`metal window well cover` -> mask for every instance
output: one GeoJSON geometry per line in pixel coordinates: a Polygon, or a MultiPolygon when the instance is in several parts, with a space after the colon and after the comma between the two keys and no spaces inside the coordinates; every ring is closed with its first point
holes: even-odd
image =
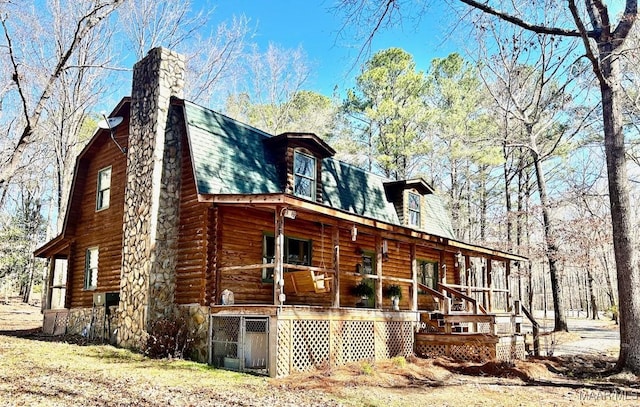
{"type": "Polygon", "coordinates": [[[233,316],[215,316],[211,317],[211,353],[210,364],[216,367],[237,371],[258,373],[268,375],[269,323],[269,317],[233,316]]]}

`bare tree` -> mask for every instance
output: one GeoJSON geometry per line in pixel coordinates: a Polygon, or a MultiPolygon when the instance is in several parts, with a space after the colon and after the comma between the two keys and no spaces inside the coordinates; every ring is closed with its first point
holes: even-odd
{"type": "Polygon", "coordinates": [[[569,65],[567,61],[573,54],[576,41],[568,41],[564,44],[552,36],[531,34],[521,29],[509,30],[505,33],[499,33],[490,21],[479,20],[476,24],[481,25],[490,33],[491,43],[501,44],[492,56],[488,50],[479,58],[490,62],[483,65],[482,75],[499,110],[511,127],[506,133],[505,148],[524,149],[530,156],[530,162],[534,169],[542,216],[542,222],[554,304],[554,331],[568,330],[563,307],[564,302],[560,282],[559,242],[556,230],[557,222],[553,215],[553,203],[547,188],[547,172],[544,168],[544,162],[557,156],[557,149],[582,129],[581,124],[588,115],[582,117],[571,109],[571,97],[567,89],[575,79],[575,75],[562,71],[569,65]]]}
{"type": "Polygon", "coordinates": [[[285,131],[290,117],[290,112],[295,106],[292,102],[308,78],[310,70],[305,53],[301,47],[294,49],[286,49],[271,42],[263,53],[254,43],[251,52],[243,62],[241,69],[243,76],[250,79],[246,81],[235,80],[235,89],[227,100],[226,110],[229,115],[273,134],[285,131]]]}
{"type": "MultiPolygon", "coordinates": [[[[76,155],[89,139],[94,131],[96,118],[90,112],[107,91],[110,76],[105,68],[111,66],[112,62],[110,43],[113,32],[110,26],[103,25],[93,30],[78,46],[77,50],[69,61],[69,68],[61,74],[51,93],[51,97],[44,107],[46,114],[43,118],[43,125],[47,130],[43,136],[43,145],[54,159],[50,166],[56,193],[54,197],[54,210],[57,214],[57,229],[61,226],[66,209],[68,195],[72,179],[76,155]]],[[[53,37],[62,38],[65,28],[69,26],[69,16],[61,12],[53,14],[53,37]]]]}
{"type": "MultiPolygon", "coordinates": [[[[556,1],[546,0],[541,4],[525,2],[458,0],[466,5],[504,21],[536,33],[581,38],[586,56],[590,64],[601,91],[603,127],[611,214],[619,292],[621,349],[617,365],[619,369],[627,368],[636,373],[640,373],[640,295],[634,295],[640,283],[640,265],[638,261],[638,251],[633,242],[632,217],[626,162],[626,150],[623,130],[620,56],[625,50],[625,42],[637,18],[638,0],[625,0],[624,9],[617,22],[613,20],[609,9],[603,0],[586,0],[580,10],[575,0],[568,0],[562,8],[573,21],[573,27],[564,22],[557,26],[548,23],[545,19],[547,10],[560,8],[556,1]]],[[[402,1],[398,0],[389,0],[384,2],[387,6],[377,17],[372,33],[376,32],[385,21],[391,21],[402,1]]],[[[363,0],[344,0],[343,5],[349,14],[359,15],[363,0]]]]}
{"type": "MultiPolygon", "coordinates": [[[[28,158],[25,156],[30,146],[41,142],[44,133],[40,128],[45,108],[62,76],[70,69],[81,69],[85,67],[71,66],[79,50],[92,32],[101,26],[124,0],[94,0],[81,2],[58,0],[53,0],[46,4],[52,13],[63,13],[68,25],[61,27],[54,38],[44,34],[38,25],[40,21],[27,11],[33,11],[37,5],[31,5],[33,9],[23,4],[2,3],[0,22],[2,29],[2,64],[9,67],[11,81],[9,90],[15,103],[16,119],[2,123],[2,132],[7,136],[2,145],[2,155],[0,159],[0,189],[4,198],[11,179],[28,158]],[[33,44],[42,44],[34,48],[33,44]],[[48,38],[55,41],[47,42],[48,38]]],[[[6,89],[7,83],[0,88],[6,89]]]]}
{"type": "Polygon", "coordinates": [[[252,31],[249,25],[249,21],[245,16],[233,17],[231,21],[219,23],[212,32],[208,27],[215,14],[215,8],[192,10],[194,3],[189,0],[178,2],[166,0],[130,0],[124,4],[119,13],[120,25],[125,35],[125,45],[134,51],[139,60],[151,49],[158,46],[164,46],[186,55],[187,73],[185,95],[190,100],[209,105],[216,94],[222,92],[227,81],[238,72],[237,68],[240,58],[245,55],[246,40],[252,31]]]}

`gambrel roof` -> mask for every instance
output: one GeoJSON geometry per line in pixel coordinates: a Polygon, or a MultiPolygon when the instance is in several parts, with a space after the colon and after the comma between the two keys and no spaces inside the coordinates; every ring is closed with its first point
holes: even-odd
{"type": "MultiPolygon", "coordinates": [[[[184,112],[198,193],[202,195],[224,195],[277,194],[285,192],[279,180],[276,156],[265,141],[283,136],[274,136],[204,107],[185,101],[184,112]]],[[[387,198],[384,185],[398,183],[330,157],[324,157],[322,161],[322,204],[338,210],[391,224],[401,224],[394,205],[387,198]]],[[[422,231],[445,238],[454,239],[453,230],[449,216],[440,197],[431,193],[424,181],[401,181],[406,186],[418,188],[424,195],[426,223],[422,231]]]]}

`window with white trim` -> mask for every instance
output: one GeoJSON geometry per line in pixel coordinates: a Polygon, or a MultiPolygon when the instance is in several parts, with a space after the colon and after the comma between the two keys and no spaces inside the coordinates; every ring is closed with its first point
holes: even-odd
{"type": "Polygon", "coordinates": [[[310,155],[295,150],[294,155],[293,171],[294,175],[294,195],[309,199],[315,199],[316,189],[316,158],[310,155]]]}
{"type": "Polygon", "coordinates": [[[98,172],[97,183],[96,206],[96,210],[98,211],[109,208],[110,198],[110,191],[111,179],[112,167],[109,167],[102,169],[98,172]]]}
{"type": "Polygon", "coordinates": [[[97,288],[98,274],[98,267],[99,247],[93,247],[86,250],[85,261],[85,275],[84,288],[88,290],[92,290],[97,288]]]}
{"type": "Polygon", "coordinates": [[[420,227],[420,214],[421,210],[420,199],[420,195],[412,193],[408,193],[408,202],[409,226],[415,226],[420,227]]]}

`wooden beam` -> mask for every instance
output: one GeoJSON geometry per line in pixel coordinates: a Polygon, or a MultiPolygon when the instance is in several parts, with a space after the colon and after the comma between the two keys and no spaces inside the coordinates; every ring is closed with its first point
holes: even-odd
{"type": "Polygon", "coordinates": [[[487,310],[492,313],[493,307],[493,287],[492,264],[492,260],[491,258],[487,258],[487,268],[486,266],[487,284],[488,289],[487,296],[487,300],[488,306],[487,310]]]}
{"type": "Polygon", "coordinates": [[[382,281],[383,275],[383,265],[382,240],[380,236],[376,235],[375,239],[376,253],[376,273],[378,280],[376,285],[375,298],[376,305],[375,303],[375,308],[382,309],[383,299],[382,281]]]}
{"type": "Polygon", "coordinates": [[[511,266],[511,261],[506,259],[505,264],[505,285],[507,293],[505,297],[506,305],[506,306],[508,310],[510,306],[512,301],[512,297],[510,287],[511,286],[510,282],[511,266]]]}
{"type": "Polygon", "coordinates": [[[432,289],[431,287],[418,283],[419,288],[423,290],[427,293],[439,298],[443,300],[448,300],[448,297],[440,292],[432,289]]]}
{"type": "Polygon", "coordinates": [[[420,244],[440,246],[436,248],[454,252],[461,250],[467,250],[477,254],[482,254],[502,259],[509,259],[519,261],[529,261],[526,257],[516,255],[498,250],[473,245],[415,230],[409,227],[393,224],[354,214],[302,199],[286,194],[242,194],[212,195],[198,194],[198,201],[216,204],[245,204],[257,207],[262,206],[279,208],[283,204],[294,208],[328,216],[343,221],[371,227],[383,233],[390,233],[389,238],[409,242],[413,239],[418,239],[420,244]]]}
{"type": "MultiPolygon", "coordinates": [[[[214,228],[213,233],[215,237],[213,244],[216,246],[211,249],[216,252],[215,259],[215,263],[207,266],[213,268],[215,273],[214,280],[215,287],[212,294],[213,298],[208,299],[210,304],[221,304],[221,298],[222,272],[218,266],[220,261],[219,254],[219,250],[221,243],[220,233],[221,229],[220,224],[221,218],[219,209],[217,207],[213,207],[209,212],[210,216],[214,217],[214,228]]],[[[206,243],[211,245],[211,242],[206,243]]]]}
{"type": "Polygon", "coordinates": [[[333,261],[334,281],[334,285],[332,306],[335,308],[340,308],[340,256],[339,229],[336,225],[333,229],[332,239],[333,249],[333,261]]]}
{"type": "Polygon", "coordinates": [[[457,333],[447,334],[437,333],[433,334],[423,333],[416,333],[415,338],[416,344],[436,345],[461,344],[498,344],[499,338],[495,336],[479,333],[457,333]]]}
{"type": "Polygon", "coordinates": [[[413,284],[413,279],[397,277],[389,276],[384,276],[384,275],[380,278],[382,278],[382,280],[392,281],[413,284]]]}
{"type": "Polygon", "coordinates": [[[416,254],[416,244],[412,243],[410,246],[411,273],[412,277],[412,291],[411,300],[412,298],[411,307],[411,311],[418,311],[418,270],[416,254]]]}
{"type": "Polygon", "coordinates": [[[478,314],[478,306],[477,301],[473,298],[462,293],[461,292],[454,289],[447,285],[443,284],[439,284],[440,289],[443,290],[443,294],[447,295],[446,294],[446,292],[450,293],[452,296],[456,296],[461,298],[471,304],[472,304],[473,308],[472,312],[475,314],[478,314]]]}
{"type": "Polygon", "coordinates": [[[280,288],[280,283],[283,278],[282,272],[283,274],[284,238],[284,218],[282,213],[284,208],[277,206],[275,213],[275,221],[274,238],[275,244],[274,257],[274,274],[273,295],[274,305],[281,305],[280,294],[285,292],[280,288]]]}
{"type": "MultiPolygon", "coordinates": [[[[444,285],[448,284],[447,283],[447,275],[445,259],[444,255],[444,251],[440,251],[439,256],[439,268],[438,272],[440,273],[440,283],[444,285]]],[[[444,292],[443,290],[443,294],[447,294],[444,292]]]]}

